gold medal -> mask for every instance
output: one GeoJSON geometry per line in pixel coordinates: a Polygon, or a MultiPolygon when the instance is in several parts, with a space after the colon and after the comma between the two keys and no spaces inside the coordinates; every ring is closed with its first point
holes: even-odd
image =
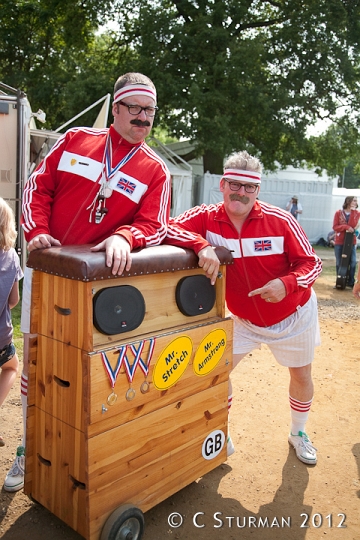
{"type": "Polygon", "coordinates": [[[114,405],[117,400],[117,394],[113,392],[108,396],[107,401],[107,403],[110,405],[114,405]]]}
{"type": "Polygon", "coordinates": [[[133,399],[134,399],[136,391],[135,393],[135,390],[133,388],[129,388],[126,393],[126,400],[131,401],[133,399]]]}
{"type": "Polygon", "coordinates": [[[149,391],[150,387],[149,383],[146,380],[141,384],[140,389],[141,393],[145,394],[146,393],[149,391]]]}

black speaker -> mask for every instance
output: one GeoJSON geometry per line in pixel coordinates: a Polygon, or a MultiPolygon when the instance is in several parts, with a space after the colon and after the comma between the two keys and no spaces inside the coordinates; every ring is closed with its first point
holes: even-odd
{"type": "Polygon", "coordinates": [[[215,288],[207,277],[203,275],[194,275],[196,276],[183,277],[178,283],[176,287],[176,302],[179,309],[184,315],[189,316],[201,315],[208,312],[213,308],[216,296],[215,292],[215,288]]]}
{"type": "Polygon", "coordinates": [[[93,299],[93,323],[97,330],[103,334],[112,335],[127,332],[136,329],[143,321],[145,314],[145,302],[142,294],[137,288],[127,285],[112,287],[103,289],[96,293],[93,299]]]}

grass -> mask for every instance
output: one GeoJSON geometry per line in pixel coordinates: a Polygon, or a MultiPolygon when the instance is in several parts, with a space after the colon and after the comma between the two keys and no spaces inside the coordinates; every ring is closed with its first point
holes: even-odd
{"type": "Polygon", "coordinates": [[[22,334],[20,330],[21,307],[21,301],[20,301],[17,306],[16,306],[11,310],[12,320],[14,330],[13,335],[14,339],[23,337],[22,336],[22,334]]]}
{"type": "Polygon", "coordinates": [[[335,265],[323,265],[321,276],[333,276],[335,281],[336,275],[336,269],[335,265]]]}
{"type": "Polygon", "coordinates": [[[335,259],[334,248],[322,246],[318,246],[312,245],[313,249],[315,250],[317,255],[322,259],[323,266],[321,276],[325,277],[331,276],[336,277],[336,270],[335,259]]]}

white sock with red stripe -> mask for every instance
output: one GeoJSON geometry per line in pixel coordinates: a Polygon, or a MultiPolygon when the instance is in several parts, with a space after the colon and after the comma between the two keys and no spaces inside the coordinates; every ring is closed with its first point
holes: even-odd
{"type": "Polygon", "coordinates": [[[21,400],[22,404],[23,426],[23,439],[22,444],[25,448],[26,444],[26,425],[27,405],[27,401],[28,381],[28,377],[22,373],[21,376],[21,400]]]}
{"type": "Polygon", "coordinates": [[[290,407],[291,411],[291,435],[298,435],[299,432],[305,433],[305,425],[308,419],[310,409],[312,403],[312,399],[306,402],[302,402],[293,398],[289,396],[290,407]]]}
{"type": "Polygon", "coordinates": [[[232,394],[231,394],[229,395],[228,396],[228,410],[229,412],[232,405],[232,394]]]}

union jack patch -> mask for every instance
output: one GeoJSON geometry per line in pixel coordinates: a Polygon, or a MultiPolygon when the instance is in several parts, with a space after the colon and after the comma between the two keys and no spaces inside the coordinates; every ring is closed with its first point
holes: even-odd
{"type": "Polygon", "coordinates": [[[268,251],[272,250],[272,243],[270,239],[265,239],[267,240],[255,240],[254,243],[254,248],[255,252],[268,251]]]}
{"type": "Polygon", "coordinates": [[[116,187],[126,192],[126,193],[133,194],[134,191],[136,187],[136,184],[133,182],[122,177],[121,176],[119,180],[117,183],[116,187]]]}

